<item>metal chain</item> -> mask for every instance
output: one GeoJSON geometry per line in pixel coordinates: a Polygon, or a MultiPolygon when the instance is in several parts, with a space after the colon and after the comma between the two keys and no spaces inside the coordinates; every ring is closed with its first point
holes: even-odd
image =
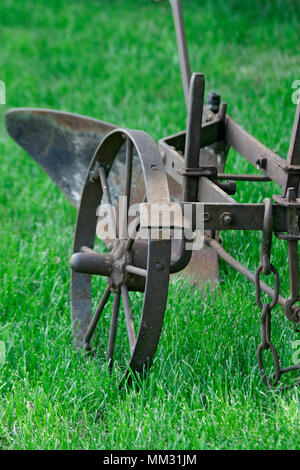
{"type": "Polygon", "coordinates": [[[279,276],[278,272],[274,266],[270,263],[270,275],[273,271],[275,278],[274,296],[271,303],[266,303],[262,304],[260,297],[261,293],[260,284],[260,275],[263,270],[263,266],[261,264],[257,269],[255,274],[256,300],[257,304],[261,310],[261,342],[258,346],[257,351],[257,356],[258,364],[264,383],[269,387],[271,387],[271,383],[268,379],[264,370],[263,357],[263,351],[269,349],[272,353],[275,369],[273,386],[276,386],[280,378],[281,372],[278,354],[274,345],[271,341],[271,312],[278,302],[279,290],[279,276]]]}
{"type": "MultiPolygon", "coordinates": [[[[276,268],[272,265],[270,260],[273,228],[272,200],[268,198],[263,201],[265,206],[262,243],[260,260],[261,260],[260,264],[257,269],[255,275],[256,299],[257,304],[261,311],[261,342],[258,346],[257,351],[257,355],[258,365],[262,376],[262,380],[269,389],[276,386],[282,374],[294,370],[300,369],[300,365],[298,366],[295,365],[281,369],[277,351],[274,345],[271,341],[271,310],[277,305],[279,296],[279,274],[276,268]],[[274,295],[271,303],[262,303],[261,298],[260,277],[261,273],[269,275],[273,272],[275,278],[274,295]],[[270,350],[273,358],[275,371],[273,374],[273,382],[268,378],[265,372],[263,361],[263,351],[270,350]]],[[[298,383],[294,385],[299,385],[299,381],[298,383]]]]}

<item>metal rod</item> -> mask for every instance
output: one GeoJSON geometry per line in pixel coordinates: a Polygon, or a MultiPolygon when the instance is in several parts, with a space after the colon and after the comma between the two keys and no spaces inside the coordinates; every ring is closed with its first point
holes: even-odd
{"type": "Polygon", "coordinates": [[[114,298],[112,314],[111,321],[109,336],[108,349],[107,353],[108,363],[111,370],[113,363],[114,350],[115,344],[116,334],[118,319],[118,315],[120,303],[120,294],[119,292],[114,294],[114,298]]]}
{"type": "Polygon", "coordinates": [[[215,179],[220,180],[244,181],[259,182],[265,182],[270,181],[272,180],[268,177],[264,175],[246,174],[230,174],[218,173],[215,179]]]}
{"type": "Polygon", "coordinates": [[[286,185],[288,177],[287,171],[288,165],[287,161],[261,143],[227,115],[225,121],[225,129],[224,140],[255,167],[259,169],[263,174],[282,186],[286,185]]]}
{"type": "Polygon", "coordinates": [[[299,258],[298,245],[298,241],[292,240],[287,241],[288,249],[288,253],[289,267],[290,267],[289,271],[290,293],[290,297],[296,302],[299,297],[299,258]]]}
{"type": "MultiPolygon", "coordinates": [[[[229,254],[221,245],[218,241],[214,239],[206,238],[205,241],[207,245],[214,249],[220,257],[250,281],[254,284],[255,282],[255,274],[248,269],[229,254]]],[[[262,290],[272,298],[274,297],[274,291],[272,288],[262,281],[260,281],[260,286],[262,290]]],[[[281,306],[285,305],[287,299],[279,295],[278,302],[281,306]]]]}
{"type": "Polygon", "coordinates": [[[128,213],[130,205],[131,182],[132,176],[132,155],[133,145],[131,140],[127,136],[126,145],[125,173],[124,197],[119,200],[119,211],[120,217],[119,234],[119,238],[123,240],[127,239],[128,233],[127,225],[128,223],[128,213]]]}
{"type": "Polygon", "coordinates": [[[85,252],[79,252],[73,254],[70,260],[70,265],[73,271],[79,273],[92,274],[104,276],[110,276],[112,270],[113,256],[109,253],[85,252]]]}
{"type": "Polygon", "coordinates": [[[290,143],[288,152],[287,159],[288,164],[293,165],[300,165],[300,100],[297,105],[292,131],[290,143]]]}
{"type": "Polygon", "coordinates": [[[98,322],[104,308],[110,295],[110,288],[108,285],[100,301],[96,311],[88,328],[84,341],[87,346],[89,345],[91,339],[94,332],[96,326],[98,322]]]}
{"type": "Polygon", "coordinates": [[[119,229],[118,233],[119,237],[117,237],[121,240],[127,240],[128,232],[127,221],[128,223],[128,198],[125,196],[119,198],[119,208],[118,206],[119,212],[119,229]]]}
{"type": "Polygon", "coordinates": [[[80,252],[85,253],[97,254],[97,252],[89,247],[85,246],[83,246],[80,248],[80,252]]]}
{"type": "MultiPolygon", "coordinates": [[[[296,111],[294,119],[292,131],[288,153],[287,158],[287,164],[293,166],[293,165],[300,166],[300,100],[297,106],[296,111]]],[[[299,182],[300,176],[298,171],[298,174],[294,174],[289,175],[286,185],[283,189],[283,196],[287,195],[288,188],[295,187],[296,196],[299,196],[299,182]]]]}
{"type": "Polygon", "coordinates": [[[130,265],[127,265],[125,269],[127,272],[141,276],[146,278],[147,276],[147,270],[134,266],[130,265]]]}
{"type": "MultiPolygon", "coordinates": [[[[199,73],[194,73],[192,76],[190,86],[190,96],[187,123],[187,129],[185,149],[185,169],[190,168],[199,168],[200,150],[200,133],[202,121],[205,82],[204,75],[199,73]]],[[[198,177],[190,176],[185,176],[184,179],[183,200],[188,202],[197,200],[198,177]]]]}
{"type": "MultiPolygon", "coordinates": [[[[130,251],[132,248],[135,238],[140,226],[140,216],[138,215],[132,222],[130,226],[130,232],[128,235],[128,239],[125,247],[126,251],[130,251]]],[[[147,200],[147,194],[145,194],[142,202],[146,202],[147,200]]]]}
{"type": "Polygon", "coordinates": [[[126,251],[130,251],[132,248],[135,238],[135,237],[140,225],[140,217],[138,216],[133,222],[131,228],[131,232],[125,246],[126,251]]]}
{"type": "Polygon", "coordinates": [[[189,106],[189,91],[191,76],[190,65],[186,38],[184,24],[183,14],[180,0],[169,0],[171,5],[176,34],[177,44],[179,56],[181,73],[182,79],[183,90],[185,98],[186,104],[187,110],[189,106]]]}
{"type": "Polygon", "coordinates": [[[99,173],[103,194],[105,204],[107,204],[108,217],[109,225],[114,236],[117,236],[117,230],[115,216],[112,205],[111,200],[109,189],[107,182],[107,180],[105,170],[102,166],[98,169],[99,173]]]}
{"type": "Polygon", "coordinates": [[[136,340],[134,327],[131,310],[129,295],[128,290],[126,285],[122,285],[121,290],[124,308],[126,324],[128,336],[129,344],[131,353],[132,355],[135,346],[136,340]]]}
{"type": "MultiPolygon", "coordinates": [[[[187,129],[185,149],[185,161],[184,159],[185,168],[199,168],[200,152],[200,132],[201,128],[204,98],[204,92],[205,82],[204,75],[199,73],[193,73],[190,84],[188,113],[187,122],[187,129]]],[[[177,257],[172,259],[170,267],[171,272],[177,272],[185,267],[190,261],[192,252],[185,249],[185,237],[182,237],[179,247],[177,257]]],[[[188,202],[197,200],[198,184],[199,177],[188,176],[184,176],[183,183],[183,199],[188,202]]]]}

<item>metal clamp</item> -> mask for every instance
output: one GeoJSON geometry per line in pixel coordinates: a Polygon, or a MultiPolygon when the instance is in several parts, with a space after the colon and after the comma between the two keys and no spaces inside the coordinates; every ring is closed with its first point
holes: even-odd
{"type": "Polygon", "coordinates": [[[270,255],[272,242],[273,224],[273,215],[272,202],[270,198],[265,198],[264,201],[265,209],[263,227],[263,232],[261,252],[261,262],[262,270],[263,274],[267,275],[274,271],[270,261],[270,255]]]}

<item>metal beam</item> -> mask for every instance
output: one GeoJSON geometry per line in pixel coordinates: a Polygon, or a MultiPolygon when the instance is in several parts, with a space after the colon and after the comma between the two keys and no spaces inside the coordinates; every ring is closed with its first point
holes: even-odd
{"type": "Polygon", "coordinates": [[[237,202],[231,197],[216,184],[207,177],[201,177],[198,188],[198,193],[197,200],[200,202],[206,203],[210,202],[235,204],[237,202]]]}
{"type": "Polygon", "coordinates": [[[179,56],[182,80],[183,89],[187,110],[189,106],[189,91],[191,76],[190,64],[189,60],[188,51],[185,32],[183,14],[181,5],[180,0],[169,0],[171,5],[173,16],[176,34],[177,44],[179,56]]]}
{"type": "MultiPolygon", "coordinates": [[[[288,154],[287,159],[287,163],[292,166],[300,166],[300,102],[299,102],[296,109],[290,142],[288,154]]],[[[288,177],[287,182],[283,190],[283,198],[287,195],[288,188],[295,188],[295,192],[298,197],[300,192],[299,187],[300,171],[298,174],[290,174],[288,177]]]]}
{"type": "MultiPolygon", "coordinates": [[[[263,230],[265,208],[264,204],[246,204],[222,202],[187,202],[186,201],[176,203],[172,202],[159,205],[154,208],[160,213],[152,213],[152,206],[149,202],[140,204],[141,224],[141,228],[185,228],[193,230],[199,229],[208,230],[263,230]],[[203,221],[203,227],[199,226],[203,221]],[[201,220],[196,219],[200,216],[201,220]],[[169,216],[166,218],[167,212],[169,216]]],[[[273,208],[273,232],[284,232],[288,230],[287,209],[274,203],[273,208]]]]}
{"type": "MultiPolygon", "coordinates": [[[[187,128],[185,148],[184,169],[195,168],[199,168],[200,153],[201,131],[205,82],[204,75],[199,73],[192,74],[189,97],[189,105],[187,123],[187,128]]],[[[193,201],[197,198],[198,177],[190,176],[185,176],[183,182],[183,199],[187,201],[193,201]]]]}
{"type": "Polygon", "coordinates": [[[241,154],[248,161],[267,176],[277,183],[282,186],[286,185],[288,174],[288,162],[264,145],[251,135],[233,120],[228,116],[226,116],[225,123],[225,132],[224,139],[227,143],[241,154]]]}
{"type": "MultiPolygon", "coordinates": [[[[265,212],[264,204],[243,204],[237,203],[231,204],[219,202],[215,203],[204,203],[204,230],[263,230],[264,210],[265,212]]],[[[273,232],[283,232],[287,231],[288,227],[286,208],[275,204],[273,206],[273,232]]],[[[195,229],[196,216],[197,210],[197,205],[203,203],[196,203],[192,203],[192,209],[193,223],[192,228],[195,229]]],[[[183,206],[184,202],[180,204],[183,206]]]]}

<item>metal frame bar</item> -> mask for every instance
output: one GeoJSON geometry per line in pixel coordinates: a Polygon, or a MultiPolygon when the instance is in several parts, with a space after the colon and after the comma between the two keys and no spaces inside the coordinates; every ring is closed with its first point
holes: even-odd
{"type": "MultiPolygon", "coordinates": [[[[264,174],[261,176],[272,180],[284,188],[287,184],[289,175],[297,175],[300,171],[300,166],[290,163],[290,160],[286,160],[268,148],[245,130],[231,118],[227,115],[225,119],[225,125],[223,130],[222,128],[224,124],[221,118],[217,114],[213,121],[202,124],[200,149],[201,148],[223,141],[239,153],[257,169],[264,174]]],[[[167,137],[159,141],[159,146],[162,153],[167,173],[181,185],[183,182],[181,177],[176,175],[183,166],[182,149],[185,147],[186,133],[185,131],[167,137]]],[[[222,173],[220,179],[226,178],[226,174],[222,173]]]]}
{"type": "MultiPolygon", "coordinates": [[[[197,210],[199,205],[203,209],[203,230],[231,230],[262,231],[264,226],[264,216],[265,208],[264,204],[254,203],[230,203],[221,201],[219,202],[185,202],[178,202],[181,208],[181,219],[176,218],[175,222],[170,221],[169,225],[161,225],[155,220],[155,225],[151,225],[151,204],[147,203],[140,204],[141,224],[141,228],[168,228],[172,229],[180,227],[186,228],[190,227],[192,231],[199,229],[197,218],[197,214],[202,212],[197,210]],[[188,220],[190,216],[191,220],[188,220]]],[[[273,232],[285,232],[289,230],[289,222],[286,216],[286,208],[275,203],[273,206],[273,232]]],[[[163,203],[163,209],[166,210],[170,206],[170,214],[174,208],[174,203],[163,203]]],[[[300,216],[300,207],[297,212],[300,216]]]]}
{"type": "Polygon", "coordinates": [[[180,0],[169,0],[171,5],[176,34],[177,45],[178,49],[183,89],[187,109],[189,106],[189,90],[191,77],[191,73],[190,64],[187,45],[184,23],[183,14],[180,0]]]}
{"type": "Polygon", "coordinates": [[[286,185],[289,173],[296,169],[291,168],[288,162],[277,154],[268,148],[245,130],[232,119],[226,115],[225,124],[224,141],[233,148],[254,166],[261,171],[266,176],[283,187],[286,185]]]}

